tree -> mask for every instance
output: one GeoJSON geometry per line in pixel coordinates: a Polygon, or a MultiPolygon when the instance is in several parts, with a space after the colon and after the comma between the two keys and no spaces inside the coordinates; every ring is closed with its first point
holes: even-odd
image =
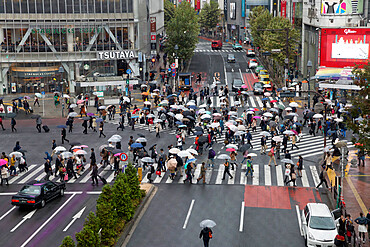
{"type": "Polygon", "coordinates": [[[113,194],[112,202],[119,218],[128,221],[131,219],[135,212],[133,204],[130,195],[130,188],[126,178],[127,176],[128,175],[122,173],[117,176],[117,177],[112,189],[112,196],[113,194]]]}
{"type": "Polygon", "coordinates": [[[100,231],[99,224],[99,220],[93,212],[90,212],[88,216],[85,221],[83,229],[80,232],[76,233],[77,245],[77,247],[98,247],[100,246],[100,242],[99,229],[100,231]]]}
{"type": "Polygon", "coordinates": [[[61,243],[60,247],[75,247],[75,243],[71,236],[66,236],[63,240],[62,245],[61,243]]]}
{"type": "Polygon", "coordinates": [[[198,41],[199,28],[198,17],[188,1],[184,1],[176,8],[174,17],[170,21],[167,26],[166,32],[168,36],[168,40],[166,46],[166,51],[169,56],[170,61],[174,61],[174,53],[180,60],[180,62],[188,61],[193,55],[193,52],[198,41]],[[175,45],[178,45],[178,50],[175,50],[175,45]]]}
{"type": "Polygon", "coordinates": [[[113,197],[113,192],[111,186],[105,184],[97,202],[97,206],[96,215],[99,220],[99,226],[101,230],[101,244],[104,246],[114,246],[115,240],[117,233],[116,224],[118,219],[117,217],[117,213],[113,205],[112,199],[113,197]]]}
{"type": "Polygon", "coordinates": [[[125,169],[125,173],[127,176],[123,177],[127,180],[126,183],[128,184],[130,191],[130,193],[129,193],[132,200],[133,200],[134,206],[137,206],[143,196],[145,196],[145,190],[143,195],[143,190],[140,189],[140,185],[138,177],[136,168],[131,164],[128,164],[127,168],[125,169]]]}
{"type": "Polygon", "coordinates": [[[204,4],[199,16],[200,16],[200,20],[199,21],[202,27],[206,29],[207,32],[212,29],[216,27],[219,20],[220,15],[221,11],[219,8],[218,2],[213,0],[211,0],[210,3],[206,3],[204,4]]]}
{"type": "Polygon", "coordinates": [[[267,29],[269,24],[271,21],[273,17],[272,16],[267,9],[262,6],[257,6],[259,7],[255,7],[250,15],[250,28],[254,46],[256,47],[260,47],[264,45],[264,41],[263,36],[265,32],[266,31],[261,31],[258,29],[267,29]]]}
{"type": "Polygon", "coordinates": [[[370,61],[361,69],[358,65],[354,68],[352,72],[355,76],[354,84],[361,88],[358,93],[352,96],[351,101],[353,107],[349,108],[349,116],[346,122],[348,126],[354,133],[352,140],[353,143],[361,143],[357,147],[363,150],[368,151],[370,150],[370,120],[368,116],[370,115],[370,101],[369,97],[370,93],[370,61]],[[354,122],[352,121],[352,117],[356,119],[360,117],[364,119],[354,122]]]}
{"type": "Polygon", "coordinates": [[[166,28],[168,24],[174,16],[175,12],[175,8],[173,3],[169,0],[164,0],[164,24],[166,28]]]}

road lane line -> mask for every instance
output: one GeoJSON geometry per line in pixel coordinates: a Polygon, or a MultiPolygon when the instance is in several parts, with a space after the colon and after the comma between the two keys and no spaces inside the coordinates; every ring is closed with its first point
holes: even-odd
{"type": "Polygon", "coordinates": [[[206,184],[209,184],[211,179],[213,168],[212,167],[208,167],[206,171],[206,179],[205,180],[206,184]]]}
{"type": "Polygon", "coordinates": [[[0,193],[0,196],[4,196],[15,195],[18,193],[16,192],[3,192],[5,193],[0,193]]]}
{"type": "Polygon", "coordinates": [[[276,172],[277,182],[278,186],[284,186],[284,183],[282,169],[282,165],[275,166],[276,168],[276,172]]]}
{"type": "Polygon", "coordinates": [[[242,201],[241,208],[240,224],[239,228],[239,232],[243,232],[244,215],[245,206],[245,202],[243,201],[242,201]]]}
{"type": "Polygon", "coordinates": [[[12,232],[13,232],[26,221],[26,220],[31,218],[37,210],[38,209],[34,209],[34,210],[25,215],[21,221],[15,226],[9,231],[12,232]]]}
{"type": "Polygon", "coordinates": [[[17,207],[15,206],[14,206],[11,208],[5,213],[0,217],[0,221],[4,218],[17,207]]]}
{"type": "Polygon", "coordinates": [[[188,223],[193,207],[195,202],[195,199],[193,199],[190,205],[185,221],[183,226],[183,230],[184,228],[185,230],[188,223]]]}
{"type": "MultiPolygon", "coordinates": [[[[312,174],[315,186],[316,188],[317,186],[320,182],[319,176],[317,170],[315,166],[310,166],[311,174],[312,174]]],[[[319,186],[322,187],[322,185],[319,186]]]]}
{"type": "Polygon", "coordinates": [[[60,207],[48,218],[47,219],[30,237],[21,245],[21,247],[25,247],[42,229],[65,207],[74,197],[77,194],[71,194],[73,195],[69,198],[68,198],[66,202],[60,207]]]}
{"type": "Polygon", "coordinates": [[[254,186],[255,185],[259,185],[259,166],[257,165],[253,165],[253,171],[254,169],[253,176],[254,174],[252,181],[254,186]]]}
{"type": "Polygon", "coordinates": [[[307,175],[306,170],[302,169],[301,171],[302,175],[301,179],[303,187],[310,187],[309,184],[308,178],[307,175]]]}
{"type": "Polygon", "coordinates": [[[89,191],[85,193],[88,194],[97,195],[102,193],[102,191],[89,191]]]}
{"type": "Polygon", "coordinates": [[[300,206],[296,205],[296,209],[297,217],[298,221],[299,229],[301,236],[303,236],[302,227],[301,222],[302,224],[301,220],[299,207],[300,206]]]}

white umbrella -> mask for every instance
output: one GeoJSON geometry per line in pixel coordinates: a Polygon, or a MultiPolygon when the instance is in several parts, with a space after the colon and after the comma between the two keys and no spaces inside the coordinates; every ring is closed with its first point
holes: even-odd
{"type": "Polygon", "coordinates": [[[117,138],[120,140],[122,140],[122,137],[120,135],[116,134],[111,136],[117,138]]]}
{"type": "Polygon", "coordinates": [[[175,118],[181,121],[184,117],[182,114],[177,114],[176,113],[175,118]]]}
{"type": "Polygon", "coordinates": [[[343,119],[339,118],[335,118],[337,119],[334,119],[334,121],[341,122],[343,122],[343,119]]]}
{"type": "Polygon", "coordinates": [[[270,133],[266,131],[262,131],[261,134],[261,135],[266,136],[271,136],[271,134],[270,133]]]}
{"type": "Polygon", "coordinates": [[[226,154],[221,154],[217,156],[217,159],[230,159],[230,156],[226,154]]]}
{"type": "Polygon", "coordinates": [[[12,157],[14,155],[16,158],[21,157],[24,155],[20,152],[15,151],[15,152],[10,153],[9,156],[10,157],[12,157]]]}
{"type": "Polygon", "coordinates": [[[191,153],[185,150],[183,150],[179,152],[178,151],[177,155],[182,158],[191,156],[191,153]]]}
{"type": "Polygon", "coordinates": [[[286,114],[289,116],[298,116],[298,114],[296,113],[291,112],[291,113],[286,114]]]}
{"type": "Polygon", "coordinates": [[[263,116],[268,117],[273,117],[273,115],[269,112],[265,112],[263,115],[263,116]]]}
{"type": "Polygon", "coordinates": [[[145,157],[141,159],[142,162],[149,163],[154,163],[155,162],[152,158],[148,157],[145,157]]]}
{"type": "Polygon", "coordinates": [[[219,113],[213,113],[212,116],[217,117],[221,117],[223,116],[219,113]]]}
{"type": "Polygon", "coordinates": [[[270,84],[266,84],[264,85],[263,86],[263,87],[268,88],[272,87],[271,86],[270,84]]]}
{"type": "Polygon", "coordinates": [[[230,130],[232,130],[234,132],[238,131],[238,129],[235,125],[232,125],[228,126],[230,130]]]}
{"type": "Polygon", "coordinates": [[[71,108],[76,108],[78,106],[76,104],[72,104],[68,107],[71,108]]]}
{"type": "Polygon", "coordinates": [[[122,101],[123,100],[125,102],[130,102],[130,99],[127,97],[123,97],[122,101]]]}
{"type": "Polygon", "coordinates": [[[202,104],[198,107],[200,108],[204,108],[208,106],[206,104],[202,104]]]}
{"type": "Polygon", "coordinates": [[[213,220],[205,219],[207,220],[202,220],[204,221],[200,222],[200,226],[201,228],[205,228],[206,227],[211,228],[217,225],[216,224],[213,220]]]}
{"type": "Polygon", "coordinates": [[[323,115],[321,114],[317,114],[313,115],[313,118],[318,119],[319,118],[323,118],[323,115]]]}
{"type": "Polygon", "coordinates": [[[70,112],[68,115],[68,117],[75,117],[79,115],[75,112],[70,112]]]}
{"type": "Polygon", "coordinates": [[[254,114],[256,112],[252,111],[247,111],[247,114],[254,114]]]}
{"type": "Polygon", "coordinates": [[[155,119],[154,122],[155,123],[163,122],[163,120],[159,119],[155,119]]]}
{"type": "Polygon", "coordinates": [[[144,104],[147,105],[151,105],[151,102],[147,101],[145,101],[144,104]]]}
{"type": "Polygon", "coordinates": [[[227,147],[225,148],[233,148],[237,150],[238,148],[238,146],[234,144],[229,144],[225,146],[227,147]]]}
{"type": "Polygon", "coordinates": [[[87,155],[87,152],[84,150],[79,150],[75,152],[75,154],[80,155],[87,155]]]}
{"type": "Polygon", "coordinates": [[[327,146],[325,147],[324,147],[323,151],[325,152],[329,152],[329,147],[327,146]]]}
{"type": "Polygon", "coordinates": [[[298,103],[294,102],[289,103],[289,106],[292,107],[298,107],[299,106],[298,103]]]}
{"type": "Polygon", "coordinates": [[[231,111],[227,114],[230,115],[238,115],[238,113],[234,111],[231,111]]]}
{"type": "Polygon", "coordinates": [[[288,163],[294,165],[294,162],[290,159],[282,159],[281,162],[284,163],[288,163]]]}
{"type": "Polygon", "coordinates": [[[190,101],[185,105],[190,106],[195,106],[196,105],[195,102],[190,101]]]}
{"type": "Polygon", "coordinates": [[[283,134],[292,135],[296,134],[294,132],[290,130],[287,130],[283,132],[283,134]]]}
{"type": "Polygon", "coordinates": [[[277,142],[282,142],[283,139],[279,136],[274,136],[272,139],[277,142]]]}
{"type": "Polygon", "coordinates": [[[70,98],[70,96],[66,94],[64,94],[63,97],[66,98],[70,98]]]}
{"type": "Polygon", "coordinates": [[[208,119],[206,118],[210,119],[211,117],[211,115],[207,114],[205,114],[201,116],[201,119],[208,119]]]}
{"type": "Polygon", "coordinates": [[[239,130],[243,131],[247,129],[246,128],[244,125],[239,125],[238,127],[238,131],[239,130]]]}
{"type": "Polygon", "coordinates": [[[286,111],[292,111],[292,108],[290,107],[285,108],[286,111]]]}
{"type": "Polygon", "coordinates": [[[198,152],[194,149],[190,148],[186,150],[188,151],[188,152],[194,155],[198,155],[198,152]]]}
{"type": "Polygon", "coordinates": [[[35,96],[39,98],[42,98],[42,94],[38,93],[35,93],[35,96]]]}
{"type": "Polygon", "coordinates": [[[108,142],[114,142],[114,143],[122,141],[121,140],[121,139],[117,137],[112,136],[112,137],[108,139],[108,142]]]}
{"type": "Polygon", "coordinates": [[[211,123],[210,126],[210,127],[215,128],[219,127],[221,125],[217,122],[213,122],[215,123],[211,123]]]}
{"type": "Polygon", "coordinates": [[[154,118],[156,116],[153,114],[149,114],[148,113],[147,118],[154,118]]]}
{"type": "Polygon", "coordinates": [[[248,156],[255,157],[257,157],[257,154],[255,153],[248,153],[248,156]]]}
{"type": "Polygon", "coordinates": [[[244,135],[242,134],[246,134],[246,132],[244,131],[237,131],[237,133],[236,131],[234,135],[239,136],[244,135]]]}
{"type": "Polygon", "coordinates": [[[136,142],[142,143],[143,142],[147,142],[147,140],[148,139],[141,137],[137,139],[136,138],[136,142]]]}
{"type": "Polygon", "coordinates": [[[66,159],[67,158],[73,157],[73,154],[70,152],[65,152],[61,153],[62,158],[66,159]]]}
{"type": "Polygon", "coordinates": [[[106,106],[101,106],[97,109],[102,110],[106,109],[106,106]]]}
{"type": "Polygon", "coordinates": [[[181,150],[177,148],[171,148],[169,151],[169,153],[174,154],[176,154],[180,152],[181,150]]]}
{"type": "Polygon", "coordinates": [[[62,152],[66,151],[66,148],[62,146],[58,146],[53,150],[56,152],[62,152]]]}

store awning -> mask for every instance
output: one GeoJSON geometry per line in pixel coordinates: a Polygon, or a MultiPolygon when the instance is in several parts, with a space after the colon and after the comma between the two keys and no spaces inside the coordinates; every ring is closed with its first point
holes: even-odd
{"type": "Polygon", "coordinates": [[[325,80],[340,80],[338,79],[352,80],[354,76],[352,73],[352,69],[354,68],[334,68],[324,67],[320,67],[318,71],[314,77],[310,79],[325,80]]]}

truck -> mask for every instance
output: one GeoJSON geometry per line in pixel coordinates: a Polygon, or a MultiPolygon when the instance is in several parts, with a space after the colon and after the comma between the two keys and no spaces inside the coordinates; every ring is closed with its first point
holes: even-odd
{"type": "Polygon", "coordinates": [[[191,81],[192,75],[191,77],[191,73],[179,73],[179,89],[184,90],[189,90],[192,85],[191,81]]]}

